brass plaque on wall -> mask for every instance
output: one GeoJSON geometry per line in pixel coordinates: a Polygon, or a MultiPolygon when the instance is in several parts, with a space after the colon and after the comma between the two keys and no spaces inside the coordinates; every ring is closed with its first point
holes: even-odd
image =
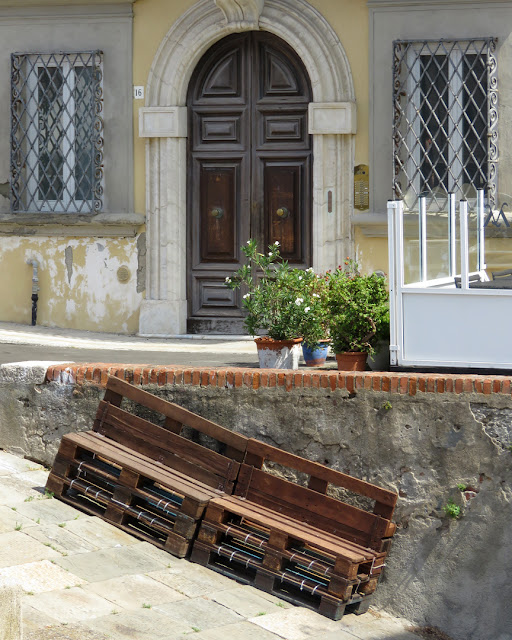
{"type": "Polygon", "coordinates": [[[361,164],[356,166],[354,169],[354,209],[365,210],[369,208],[369,169],[368,165],[361,164]]]}

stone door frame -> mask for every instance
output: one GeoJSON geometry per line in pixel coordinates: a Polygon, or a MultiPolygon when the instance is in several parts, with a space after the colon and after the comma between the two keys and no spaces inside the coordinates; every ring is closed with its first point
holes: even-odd
{"type": "Polygon", "coordinates": [[[200,58],[215,42],[232,33],[259,29],[271,32],[288,42],[302,60],[310,77],[314,100],[309,106],[309,133],[313,135],[313,180],[312,241],[313,269],[320,271],[335,267],[353,252],[351,217],[353,206],[353,174],[356,119],[354,90],[351,70],[339,38],[320,13],[304,0],[199,0],[172,27],[162,42],[152,64],[146,90],[146,106],[139,110],[139,136],[146,138],[146,218],[147,234],[146,299],[141,303],[139,335],[161,337],[185,334],[187,321],[186,199],[187,187],[187,91],[191,76],[200,58]]]}

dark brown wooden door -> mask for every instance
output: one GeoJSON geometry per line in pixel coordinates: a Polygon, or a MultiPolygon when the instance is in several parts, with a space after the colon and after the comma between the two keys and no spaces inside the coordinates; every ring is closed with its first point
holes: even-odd
{"type": "Polygon", "coordinates": [[[283,257],[297,267],[309,267],[311,259],[311,175],[312,151],[307,120],[308,104],[311,100],[310,83],[302,63],[284,41],[268,33],[251,32],[227,37],[211,48],[200,61],[191,80],[188,99],[189,117],[188,224],[188,288],[189,312],[188,331],[194,333],[242,333],[241,293],[224,287],[225,278],[240,266],[243,256],[239,248],[251,237],[257,238],[262,250],[275,241],[280,241],[283,257]]]}

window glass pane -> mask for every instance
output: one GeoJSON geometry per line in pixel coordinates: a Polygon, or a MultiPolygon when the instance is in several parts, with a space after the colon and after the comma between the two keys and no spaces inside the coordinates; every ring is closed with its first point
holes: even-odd
{"type": "Polygon", "coordinates": [[[74,123],[75,139],[74,137],[75,164],[74,168],[75,188],[74,198],[78,200],[92,200],[92,194],[94,175],[94,148],[91,133],[94,127],[93,69],[89,66],[74,66],[75,77],[74,88],[74,102],[75,106],[74,123]]]}
{"type": "Polygon", "coordinates": [[[448,88],[449,61],[447,55],[420,55],[421,116],[422,128],[420,137],[422,151],[421,158],[421,177],[420,192],[431,191],[439,186],[448,191],[447,170],[449,160],[448,147],[448,88]]]}
{"type": "Polygon", "coordinates": [[[38,150],[39,154],[37,179],[38,185],[38,199],[43,200],[58,200],[62,198],[63,188],[63,167],[64,163],[63,144],[65,134],[61,118],[63,106],[63,75],[61,69],[57,67],[38,67],[38,150]]]}
{"type": "Polygon", "coordinates": [[[487,118],[487,66],[484,59],[480,56],[475,54],[468,54],[464,60],[463,66],[464,82],[463,90],[464,102],[463,136],[464,144],[463,153],[465,177],[465,181],[479,188],[487,187],[487,118]]]}
{"type": "Polygon", "coordinates": [[[417,210],[419,195],[426,195],[428,211],[442,212],[447,210],[448,192],[454,192],[457,198],[465,197],[474,200],[477,189],[485,188],[491,203],[495,202],[497,192],[498,122],[497,62],[495,57],[496,39],[490,38],[477,40],[399,41],[394,42],[393,84],[394,102],[393,142],[394,146],[394,196],[403,199],[406,210],[417,210]]]}
{"type": "Polygon", "coordinates": [[[102,51],[78,52],[11,54],[11,207],[13,211],[81,212],[86,213],[102,210],[103,178],[103,130],[102,51]]]}

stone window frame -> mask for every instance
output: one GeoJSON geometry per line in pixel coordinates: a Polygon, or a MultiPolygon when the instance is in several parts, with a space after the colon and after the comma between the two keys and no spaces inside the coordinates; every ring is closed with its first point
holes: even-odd
{"type": "Polygon", "coordinates": [[[186,200],[187,116],[186,99],[189,80],[202,55],[216,42],[229,34],[251,30],[266,30],[287,41],[303,61],[312,83],[313,101],[309,106],[309,132],[313,137],[313,267],[320,272],[339,263],[354,251],[351,218],[353,210],[353,175],[356,123],[355,93],[349,62],[339,38],[325,18],[305,0],[200,0],[177,20],[162,42],[154,58],[147,84],[145,107],[139,110],[139,135],[146,139],[146,203],[147,243],[146,297],[141,306],[139,335],[160,337],[185,334],[187,317],[186,258],[186,200]]]}

